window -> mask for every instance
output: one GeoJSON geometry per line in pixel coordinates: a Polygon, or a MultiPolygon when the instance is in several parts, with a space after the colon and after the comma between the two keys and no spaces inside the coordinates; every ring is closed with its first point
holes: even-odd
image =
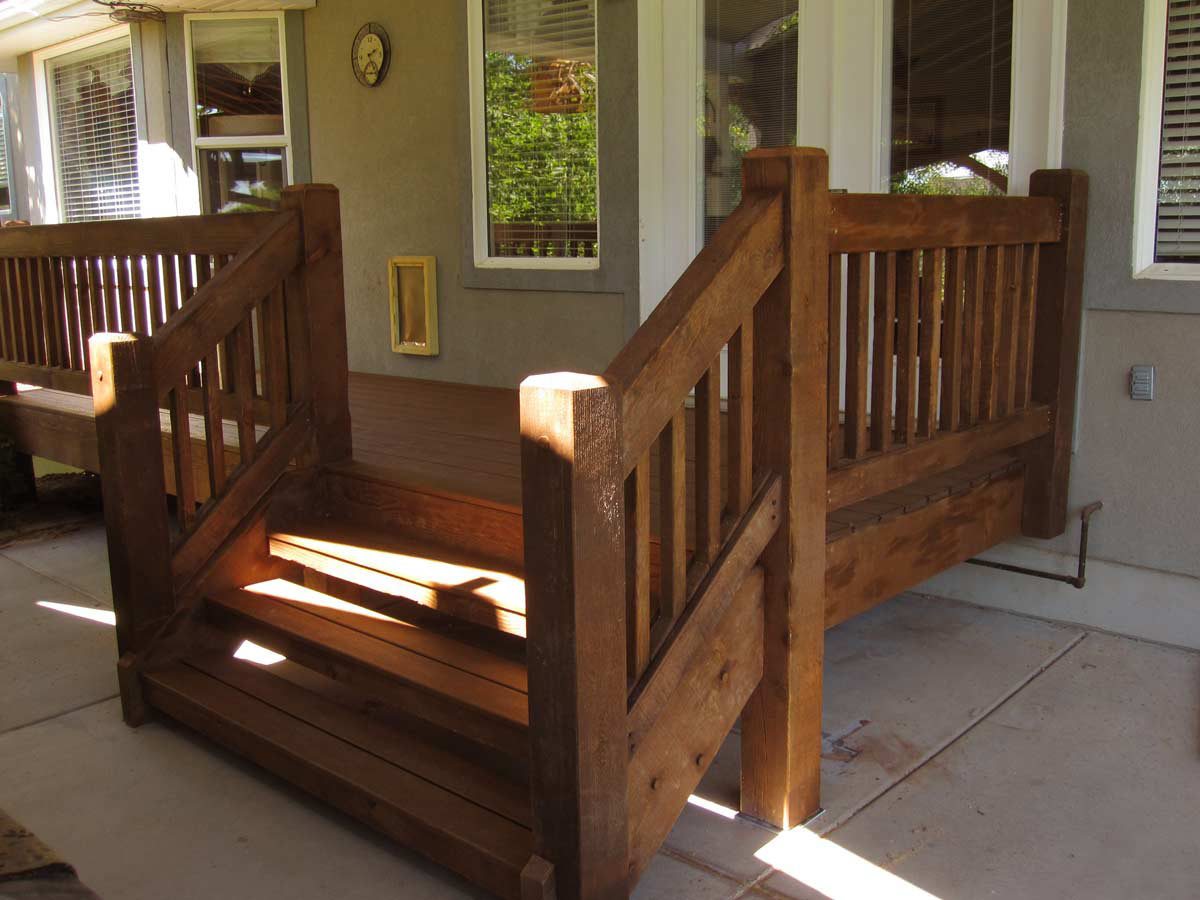
{"type": "Polygon", "coordinates": [[[1143,54],[1141,128],[1139,143],[1134,245],[1134,277],[1200,278],[1200,0],[1146,0],[1143,54]]]}
{"type": "Polygon", "coordinates": [[[12,190],[12,177],[9,153],[9,109],[8,102],[9,94],[7,76],[0,75],[0,214],[9,214],[13,212],[14,202],[12,190]]]}
{"type": "Polygon", "coordinates": [[[472,121],[475,261],[478,267],[595,268],[598,264],[597,62],[595,0],[470,0],[472,121]]]}
{"type": "Polygon", "coordinates": [[[200,183],[202,212],[209,213],[259,211],[278,208],[282,190],[289,182],[290,132],[287,107],[286,78],[281,39],[283,20],[277,13],[258,16],[189,16],[186,20],[193,115],[192,128],[200,183]]]}
{"type": "Polygon", "coordinates": [[[891,94],[892,98],[890,185],[891,192],[926,194],[1003,194],[1008,193],[1010,116],[1012,88],[1013,0],[895,0],[893,9],[891,94]]]}
{"type": "Polygon", "coordinates": [[[132,56],[128,35],[45,59],[44,84],[59,219],[64,222],[135,218],[141,213],[137,155],[137,123],[132,75],[132,56]]]}

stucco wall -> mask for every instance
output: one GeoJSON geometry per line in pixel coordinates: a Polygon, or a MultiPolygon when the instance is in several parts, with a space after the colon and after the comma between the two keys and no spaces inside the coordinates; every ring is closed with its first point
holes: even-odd
{"type": "MultiPolygon", "coordinates": [[[[619,348],[637,306],[636,178],[618,193],[604,187],[622,165],[604,145],[617,137],[629,152],[636,152],[636,107],[615,108],[623,83],[636,76],[636,31],[629,32],[634,64],[619,66],[601,44],[600,97],[601,157],[601,219],[629,223],[616,234],[603,234],[604,292],[481,288],[464,286],[465,208],[470,202],[466,4],[457,0],[338,0],[305,12],[313,180],[337,184],[342,194],[350,364],[354,370],[473,383],[514,386],[528,373],[562,369],[599,372],[619,348]],[[438,261],[440,356],[430,359],[393,354],[390,346],[386,260],[395,255],[436,255],[438,261]],[[358,29],[371,20],[388,29],[394,57],[383,85],[369,90],[357,84],[350,69],[349,48],[358,29]],[[629,129],[628,139],[612,130],[629,129]]],[[[601,14],[626,22],[634,3],[619,0],[601,5],[601,14]]],[[[525,284],[548,287],[552,281],[529,276],[525,284]]]]}

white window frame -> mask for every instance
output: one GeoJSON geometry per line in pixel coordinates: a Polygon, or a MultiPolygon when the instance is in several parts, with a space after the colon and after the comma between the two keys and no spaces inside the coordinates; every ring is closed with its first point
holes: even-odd
{"type": "MultiPolygon", "coordinates": [[[[64,220],[60,202],[61,190],[61,175],[55,162],[53,126],[50,101],[50,88],[46,73],[47,63],[59,57],[123,38],[130,41],[132,51],[132,35],[128,25],[118,25],[32,52],[32,58],[37,114],[40,165],[43,176],[40,180],[41,202],[41,221],[46,224],[59,224],[64,220]],[[45,177],[48,172],[53,177],[45,177]]],[[[139,145],[141,142],[141,121],[144,113],[143,100],[135,80],[133,95],[136,116],[139,123],[139,145]]],[[[139,152],[139,185],[141,186],[141,169],[139,152]]]]}
{"type": "Polygon", "coordinates": [[[13,216],[16,212],[16,197],[15,172],[13,162],[12,120],[10,102],[12,95],[11,87],[6,76],[0,79],[0,118],[3,124],[3,149],[7,172],[0,173],[7,177],[9,200],[8,205],[0,205],[0,216],[13,216]]]}
{"type": "Polygon", "coordinates": [[[204,181],[201,169],[203,151],[225,149],[283,148],[287,186],[294,185],[294,166],[286,32],[285,11],[257,11],[238,12],[184,14],[184,23],[188,110],[193,162],[195,169],[199,211],[204,212],[204,181]],[[283,134],[228,137],[205,137],[198,134],[192,27],[192,22],[219,20],[247,20],[251,19],[273,19],[277,21],[281,71],[283,134]]]}
{"type": "Polygon", "coordinates": [[[1165,42],[1168,6],[1167,0],[1145,0],[1143,32],[1139,129],[1134,198],[1132,262],[1132,277],[1138,279],[1200,280],[1200,263],[1162,263],[1155,260],[1161,144],[1162,110],[1165,70],[1165,42]]]}
{"type": "MultiPolygon", "coordinates": [[[[466,0],[467,8],[470,103],[472,216],[472,237],[475,267],[481,269],[577,270],[597,270],[601,260],[597,257],[500,257],[490,255],[487,177],[487,159],[484,84],[484,37],[483,0],[466,0]]],[[[600,174],[598,165],[597,178],[597,197],[599,198],[599,182],[600,174]]],[[[598,229],[600,216],[598,210],[597,223],[598,229]]]]}

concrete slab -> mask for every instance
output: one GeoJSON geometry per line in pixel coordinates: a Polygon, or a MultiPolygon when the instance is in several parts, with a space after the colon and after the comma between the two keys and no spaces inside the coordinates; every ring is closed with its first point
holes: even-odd
{"type": "MultiPolygon", "coordinates": [[[[1197,743],[1200,738],[1200,655],[1092,632],[1054,665],[947,750],[832,835],[833,842],[938,897],[1107,898],[1194,898],[1200,879],[1196,810],[1200,808],[1200,779],[1197,775],[1197,743]]],[[[765,885],[788,896],[805,897],[797,881],[777,873],[765,885]]]]}
{"type": "Polygon", "coordinates": [[[712,872],[707,872],[684,861],[659,853],[646,869],[637,887],[631,896],[631,900],[678,900],[685,897],[691,900],[731,900],[741,892],[741,885],[712,872]]]}
{"type": "Polygon", "coordinates": [[[78,590],[111,606],[112,597],[108,566],[106,535],[102,520],[97,520],[81,528],[46,540],[33,540],[11,544],[0,550],[0,556],[9,558],[78,590]]]}
{"type": "Polygon", "coordinates": [[[116,695],[116,647],[113,627],[102,620],[110,614],[107,604],[0,556],[0,633],[3,637],[3,651],[0,656],[0,732],[8,731],[116,695]],[[38,604],[56,604],[56,609],[38,604]]]}

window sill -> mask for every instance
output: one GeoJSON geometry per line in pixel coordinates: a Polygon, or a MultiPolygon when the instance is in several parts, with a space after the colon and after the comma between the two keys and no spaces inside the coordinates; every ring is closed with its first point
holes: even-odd
{"type": "Polygon", "coordinates": [[[1154,263],[1133,271],[1134,280],[1200,280],[1200,263],[1154,263]]]}
{"type": "Polygon", "coordinates": [[[565,258],[493,257],[475,258],[475,268],[489,270],[546,271],[594,271],[600,268],[599,258],[565,258]]]}

